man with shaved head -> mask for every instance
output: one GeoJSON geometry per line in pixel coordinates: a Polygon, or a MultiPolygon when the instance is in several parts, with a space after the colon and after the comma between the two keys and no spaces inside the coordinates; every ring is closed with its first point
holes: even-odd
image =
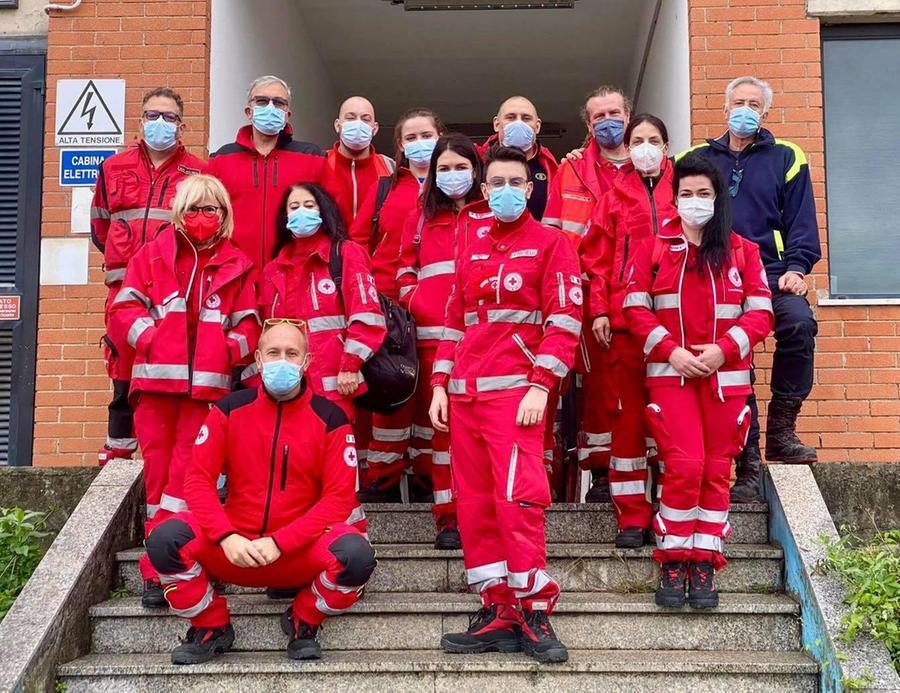
{"type": "Polygon", "coordinates": [[[493,119],[494,134],[481,147],[483,156],[492,145],[500,144],[522,150],[527,158],[534,189],[528,201],[528,209],[534,218],[539,220],[543,217],[550,182],[558,169],[556,160],[552,153],[538,142],[538,137],[542,124],[535,105],[525,96],[512,96],[502,103],[493,119]]]}
{"type": "Polygon", "coordinates": [[[149,559],[160,575],[166,599],[175,614],[191,620],[189,632],[172,654],[173,664],[202,664],[230,649],[235,638],[225,597],[213,590],[209,574],[226,583],[248,587],[300,588],[281,618],[281,627],[288,637],[287,654],[291,659],[318,659],[322,653],[315,636],[324,618],[344,612],[358,600],[375,566],[375,553],[365,537],[345,521],[354,506],[357,459],[354,437],[345,413],[337,404],[312,393],[303,376],[309,361],[304,321],[276,318],[265,321],[255,357],[263,379],[260,387],[232,393],[214,406],[196,438],[192,463],[185,477],[184,496],[190,510],[174,515],[152,531],[146,542],[149,559]],[[224,507],[219,500],[216,481],[223,472],[228,477],[228,495],[224,507]]]}
{"type": "Polygon", "coordinates": [[[379,128],[373,104],[363,96],[350,96],[341,105],[333,126],[339,138],[331,150],[327,152],[322,184],[328,193],[335,199],[346,227],[350,227],[370,189],[382,176],[390,176],[395,168],[394,161],[388,156],[377,154],[371,143],[379,128]]]}

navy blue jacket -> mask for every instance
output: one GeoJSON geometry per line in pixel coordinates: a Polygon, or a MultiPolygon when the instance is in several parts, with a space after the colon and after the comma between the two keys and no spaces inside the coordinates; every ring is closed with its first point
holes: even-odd
{"type": "Polygon", "coordinates": [[[678,156],[678,160],[689,152],[701,153],[715,163],[723,175],[726,187],[732,186],[733,172],[743,170],[737,194],[732,200],[733,229],[740,235],[758,244],[767,274],[780,276],[788,271],[796,271],[806,275],[821,257],[821,249],[817,225],[815,205],[807,160],[802,150],[791,142],[776,139],[767,129],[760,129],[756,141],[740,153],[732,152],[728,146],[728,133],[717,139],[709,139],[678,156]]]}

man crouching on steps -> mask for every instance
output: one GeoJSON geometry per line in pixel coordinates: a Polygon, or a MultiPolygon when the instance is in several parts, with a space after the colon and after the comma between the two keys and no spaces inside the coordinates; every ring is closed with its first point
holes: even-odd
{"type": "Polygon", "coordinates": [[[365,537],[344,522],[356,504],[355,495],[357,456],[353,434],[345,414],[337,405],[312,393],[302,376],[309,359],[304,322],[279,318],[265,322],[256,357],[263,383],[259,388],[234,392],[214,406],[195,443],[193,460],[183,487],[189,511],[178,514],[155,528],[146,542],[149,559],[160,576],[166,599],[175,613],[191,620],[187,636],[171,653],[174,665],[206,662],[230,649],[235,638],[225,597],[215,591],[209,577],[242,587],[301,588],[280,621],[289,639],[286,652],[291,659],[320,659],[322,651],[315,637],[324,618],[345,612],[356,602],[376,566],[375,553],[365,537]],[[229,492],[224,506],[219,503],[216,482],[221,473],[227,474],[229,492]]]}

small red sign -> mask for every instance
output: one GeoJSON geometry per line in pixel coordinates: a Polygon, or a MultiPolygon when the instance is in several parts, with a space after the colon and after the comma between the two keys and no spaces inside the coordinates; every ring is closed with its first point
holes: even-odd
{"type": "Polygon", "coordinates": [[[21,295],[0,295],[0,321],[16,321],[20,319],[21,295]]]}

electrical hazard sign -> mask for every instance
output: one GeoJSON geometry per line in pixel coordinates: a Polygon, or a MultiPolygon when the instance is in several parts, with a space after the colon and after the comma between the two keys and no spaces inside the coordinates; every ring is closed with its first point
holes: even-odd
{"type": "Polygon", "coordinates": [[[66,145],[84,147],[96,147],[124,145],[125,81],[120,79],[62,79],[57,81],[56,123],[55,134],[56,145],[66,145]]]}

